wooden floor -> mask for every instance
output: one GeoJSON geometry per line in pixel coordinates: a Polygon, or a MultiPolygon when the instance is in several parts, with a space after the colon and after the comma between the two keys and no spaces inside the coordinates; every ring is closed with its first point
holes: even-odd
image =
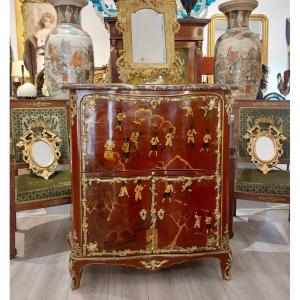
{"type": "Polygon", "coordinates": [[[289,233],[288,210],[270,210],[256,211],[245,210],[237,212],[240,217],[235,219],[234,228],[234,237],[230,243],[233,254],[232,279],[228,281],[223,281],[217,260],[207,260],[189,263],[154,273],[124,267],[95,265],[84,268],[82,276],[81,287],[75,291],[70,290],[71,281],[68,271],[68,245],[66,241],[66,236],[70,229],[70,217],[65,215],[55,216],[34,216],[18,218],[17,246],[18,252],[18,257],[11,261],[11,299],[30,300],[93,299],[135,299],[139,300],[150,299],[194,300],[198,299],[213,300],[233,299],[244,300],[276,299],[280,300],[289,299],[289,233]]]}

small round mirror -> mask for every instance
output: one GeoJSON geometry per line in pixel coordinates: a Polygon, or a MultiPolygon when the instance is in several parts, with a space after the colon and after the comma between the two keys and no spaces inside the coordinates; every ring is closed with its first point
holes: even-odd
{"type": "Polygon", "coordinates": [[[36,163],[38,165],[41,167],[46,167],[52,164],[54,159],[54,155],[53,150],[51,146],[48,142],[42,140],[38,140],[32,143],[31,156],[32,158],[36,163]]]}
{"type": "Polygon", "coordinates": [[[257,159],[263,162],[268,162],[275,158],[276,152],[276,148],[273,141],[270,137],[264,136],[260,136],[259,138],[258,136],[255,142],[255,153],[257,157],[257,159]]]}

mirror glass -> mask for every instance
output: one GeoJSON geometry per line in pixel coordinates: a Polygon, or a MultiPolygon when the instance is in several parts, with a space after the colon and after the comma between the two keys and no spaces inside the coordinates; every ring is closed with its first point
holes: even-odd
{"type": "Polygon", "coordinates": [[[40,140],[36,141],[32,144],[31,156],[34,161],[40,166],[42,167],[46,167],[50,165],[53,161],[54,159],[54,155],[51,147],[47,142],[40,140]]]}
{"type": "Polygon", "coordinates": [[[166,48],[165,33],[164,14],[159,13],[152,9],[141,9],[134,13],[131,13],[132,42],[132,62],[135,64],[163,64],[167,63],[166,58],[166,48]]]}
{"type": "Polygon", "coordinates": [[[276,149],[272,139],[266,136],[260,136],[262,137],[258,137],[255,142],[255,152],[258,159],[263,162],[267,162],[272,160],[275,156],[276,152],[276,149]]]}

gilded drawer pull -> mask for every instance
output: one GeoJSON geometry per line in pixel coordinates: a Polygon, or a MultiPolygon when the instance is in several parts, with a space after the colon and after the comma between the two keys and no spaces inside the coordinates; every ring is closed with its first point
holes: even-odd
{"type": "Polygon", "coordinates": [[[161,220],[165,219],[164,218],[164,214],[166,212],[162,209],[160,209],[157,213],[158,218],[161,220]]]}
{"type": "Polygon", "coordinates": [[[147,211],[144,209],[142,209],[139,214],[140,214],[140,215],[142,219],[142,220],[146,220],[147,215],[147,211]]]}

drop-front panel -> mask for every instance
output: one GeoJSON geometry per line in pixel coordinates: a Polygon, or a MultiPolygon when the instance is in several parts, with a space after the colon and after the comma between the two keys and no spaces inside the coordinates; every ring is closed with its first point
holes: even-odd
{"type": "Polygon", "coordinates": [[[73,199],[73,231],[70,235],[71,250],[70,267],[73,288],[79,288],[82,266],[92,263],[105,263],[125,265],[153,270],[190,260],[211,257],[219,258],[224,278],[228,280],[231,262],[231,254],[228,243],[228,196],[227,179],[228,119],[227,112],[230,102],[230,92],[224,88],[216,86],[190,85],[186,86],[139,86],[117,85],[89,86],[70,85],[71,132],[73,199]]]}

